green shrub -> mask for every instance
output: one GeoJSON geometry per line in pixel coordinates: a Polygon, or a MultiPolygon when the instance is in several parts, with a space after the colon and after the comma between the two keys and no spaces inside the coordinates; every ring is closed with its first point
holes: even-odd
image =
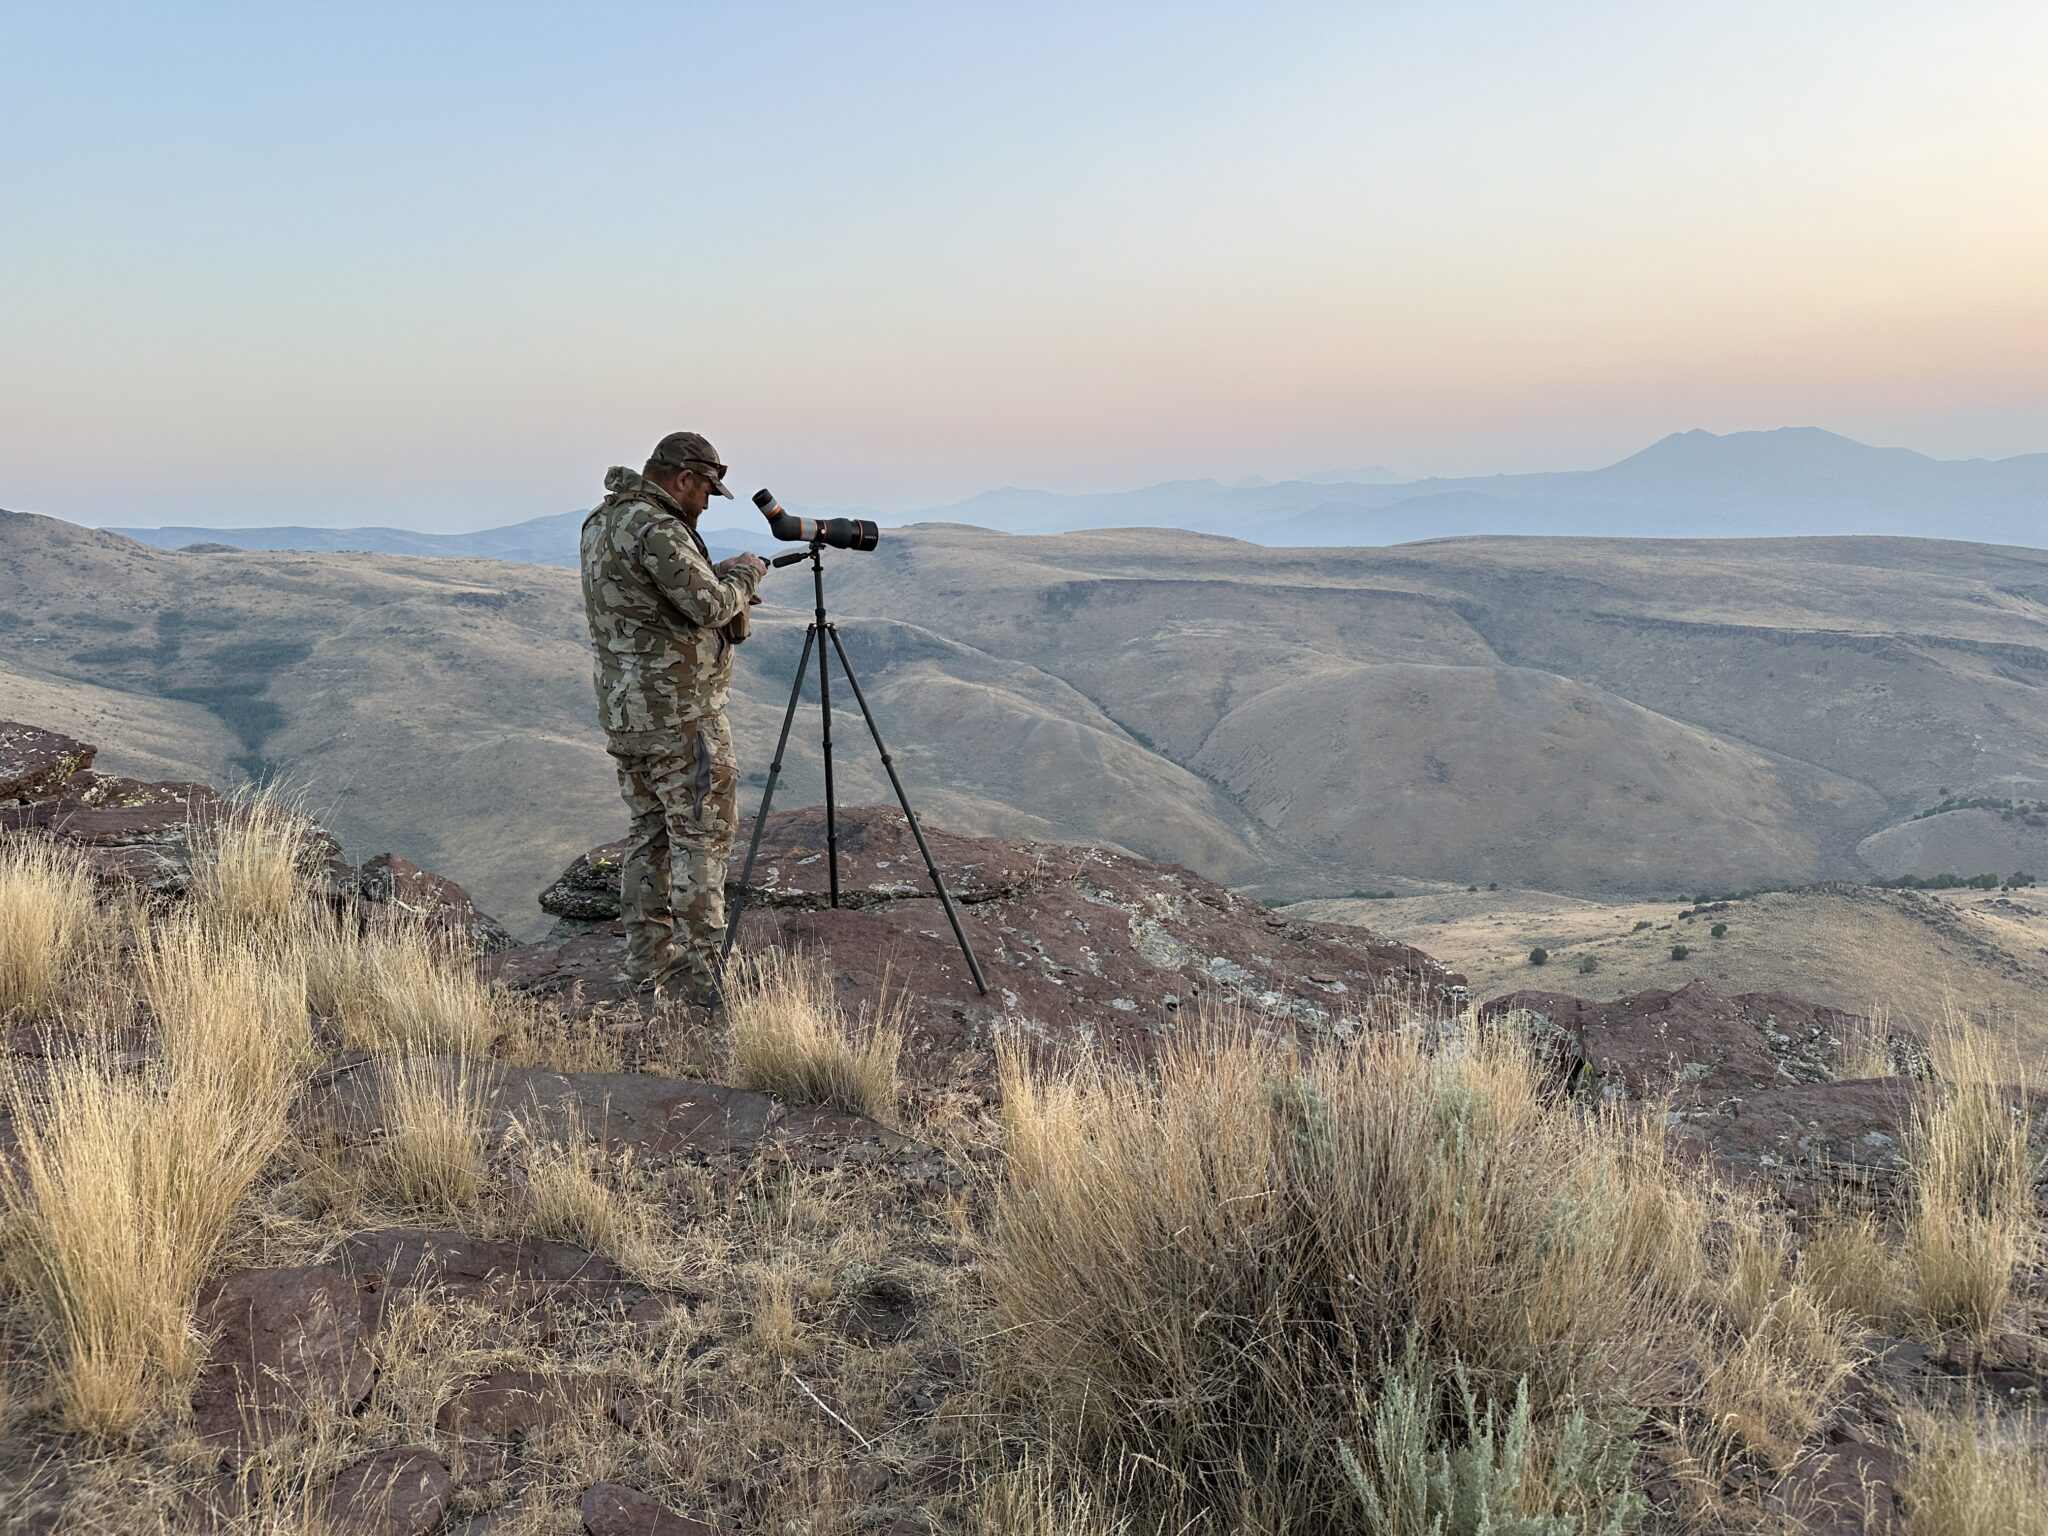
{"type": "Polygon", "coordinates": [[[1540,966],[1546,964],[1550,957],[1546,948],[1539,946],[1531,950],[1528,957],[1529,963],[1533,966],[1540,966]]]}
{"type": "Polygon", "coordinates": [[[1717,939],[1725,936],[1728,930],[1728,925],[1724,922],[1717,922],[1710,928],[1710,936],[1717,939]]]}
{"type": "Polygon", "coordinates": [[[1636,920],[1631,932],[1640,932],[1650,928],[1653,925],[1649,919],[1636,920]]]}
{"type": "Polygon", "coordinates": [[[1590,954],[1580,958],[1577,968],[1580,974],[1593,974],[1598,968],[1598,959],[1590,954]]]}
{"type": "Polygon", "coordinates": [[[1670,958],[1675,961],[1682,961],[1688,958],[1690,951],[1687,945],[1681,943],[1672,945],[1670,952],[1670,958]]]}
{"type": "Polygon", "coordinates": [[[1546,1448],[1532,1431],[1527,1378],[1517,1383],[1513,1406],[1502,1419],[1491,1402],[1482,1407],[1461,1364],[1453,1366],[1458,1401],[1449,1415],[1428,1401],[1428,1388],[1418,1389],[1414,1367],[1390,1378],[1376,1404],[1359,1403],[1368,1441],[1363,1459],[1345,1440],[1337,1443],[1339,1461],[1371,1531],[1432,1536],[1578,1536],[1582,1531],[1621,1532],[1634,1528],[1648,1510],[1648,1500],[1629,1485],[1633,1450],[1624,1428],[1593,1423],[1582,1409],[1571,1413],[1546,1448]],[[1466,1428],[1463,1444],[1447,1445],[1443,1425],[1447,1419],[1466,1428]],[[1548,1505],[1548,1513],[1521,1514],[1531,1502],[1548,1505]]]}

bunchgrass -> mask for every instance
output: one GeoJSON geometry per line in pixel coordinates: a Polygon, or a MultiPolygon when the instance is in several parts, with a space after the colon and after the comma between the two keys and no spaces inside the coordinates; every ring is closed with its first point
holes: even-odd
{"type": "Polygon", "coordinates": [[[244,1194],[282,1140],[286,1124],[283,1099],[250,1100],[246,1078],[212,1055],[130,1069],[111,1057],[69,1059],[38,1082],[16,1068],[6,1087],[19,1141],[19,1163],[0,1160],[0,1191],[14,1228],[13,1263],[46,1320],[62,1416],[76,1430],[121,1437],[161,1407],[198,1366],[199,1344],[192,1327],[193,1304],[244,1194]]]}
{"type": "Polygon", "coordinates": [[[1690,1446],[1710,1486],[1732,1461],[1780,1467],[1823,1411],[1847,1364],[1841,1328],[1787,1272],[1782,1238],[1725,1193],[1677,1171],[1654,1125],[1555,1102],[1536,1063],[1514,1042],[1477,1033],[1429,1047],[1414,1033],[1368,1036],[1349,1050],[1304,1054],[1231,1023],[1183,1032],[1148,1075],[1093,1065],[1049,1076],[1010,1054],[1002,1071],[1007,1163],[987,1259],[999,1393],[1021,1455],[1063,1464],[1066,1493],[1150,1530],[1212,1521],[1218,1529],[1462,1529],[1475,1500],[1502,1502],[1556,1530],[1624,1530],[1643,1514],[1636,1462],[1644,1443],[1690,1446]]]}
{"type": "Polygon", "coordinates": [[[1907,1470],[1899,1490],[1905,1506],[1907,1536],[2048,1536],[2048,1447],[2041,1439],[2039,1424],[2020,1420],[2001,1424],[1989,1415],[1922,1414],[1909,1417],[1907,1470]]]}
{"type": "Polygon", "coordinates": [[[275,791],[264,790],[225,803],[207,820],[195,819],[189,901],[208,923],[240,935],[281,936],[297,930],[309,905],[307,879],[318,853],[314,826],[299,807],[275,791]]]}
{"type": "Polygon", "coordinates": [[[311,921],[306,938],[308,997],[314,1011],[333,1021],[344,1048],[376,1052],[487,1056],[507,1026],[506,1007],[486,988],[472,953],[417,919],[378,917],[365,921],[352,911],[337,918],[322,914],[311,921]]]}
{"type": "Polygon", "coordinates": [[[2025,1074],[2014,1054],[1952,1017],[1933,1041],[1939,1077],[1918,1098],[1906,1141],[1910,1186],[1903,1247],[1907,1307],[1924,1331],[1985,1334],[1995,1325],[2011,1296],[2015,1271],[2035,1236],[2033,1186],[2040,1172],[2029,1142],[2025,1074]]]}
{"type": "Polygon", "coordinates": [[[229,935],[216,925],[172,918],[145,930],[136,959],[142,993],[156,1021],[159,1048],[174,1081],[215,1080],[246,1103],[259,1104],[286,1095],[315,1052],[306,1002],[305,962],[298,948],[229,935]]]}
{"type": "Polygon", "coordinates": [[[459,1057],[399,1056],[380,1063],[376,1094],[378,1133],[368,1149],[363,1172],[373,1197],[408,1211],[444,1219],[461,1217],[475,1209],[486,1186],[490,1113],[495,1083],[491,1069],[459,1057]]]}
{"type": "Polygon", "coordinates": [[[886,998],[872,1013],[851,1019],[837,1000],[825,962],[809,954],[774,952],[757,963],[748,976],[729,981],[725,991],[735,1083],[796,1102],[826,1106],[877,1119],[891,1118],[898,1100],[903,1028],[901,1005],[886,998]]]}
{"type": "Polygon", "coordinates": [[[91,957],[100,925],[92,874],[77,852],[38,838],[12,834],[0,836],[0,1018],[47,1014],[91,957]]]}

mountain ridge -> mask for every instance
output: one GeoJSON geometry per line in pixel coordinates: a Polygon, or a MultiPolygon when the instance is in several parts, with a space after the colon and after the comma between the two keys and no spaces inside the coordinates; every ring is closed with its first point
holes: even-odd
{"type": "MultiPolygon", "coordinates": [[[[1908,448],[1873,446],[1815,426],[1719,434],[1696,428],[1672,433],[1611,464],[1586,470],[1407,478],[1383,470],[1329,471],[1292,480],[1184,478],[1123,491],[1059,492],[1012,486],[901,514],[842,508],[804,508],[807,515],[857,515],[891,526],[958,522],[1016,534],[1054,534],[1117,527],[1177,527],[1275,547],[1373,547],[1460,536],[1624,537],[1913,536],[1933,525],[1968,542],[2040,547],[2048,540],[2048,453],[1944,461],[1908,448]]],[[[213,542],[243,549],[381,552],[573,565],[580,509],[464,534],[422,534],[400,529],[121,527],[106,530],[166,549],[213,542]]],[[[761,530],[737,510],[720,507],[704,532],[717,555],[764,544],[761,530]]]]}

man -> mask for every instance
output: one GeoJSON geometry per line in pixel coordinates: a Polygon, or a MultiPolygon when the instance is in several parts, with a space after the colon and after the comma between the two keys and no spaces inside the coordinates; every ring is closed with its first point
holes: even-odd
{"type": "Polygon", "coordinates": [[[627,937],[627,972],[633,983],[713,1005],[724,926],[723,885],[737,822],[737,770],[726,717],[734,646],[747,636],[748,608],[767,565],[750,553],[714,564],[695,527],[712,494],[729,497],[725,466],[705,437],[681,431],[661,439],[640,473],[614,466],[605,477],[606,498],[586,517],[581,534],[581,569],[600,715],[631,819],[630,843],[621,868],[621,913],[627,937]]]}

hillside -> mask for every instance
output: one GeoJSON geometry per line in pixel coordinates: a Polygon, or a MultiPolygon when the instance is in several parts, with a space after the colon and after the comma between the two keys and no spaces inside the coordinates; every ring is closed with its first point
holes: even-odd
{"type": "MultiPolygon", "coordinates": [[[[919,808],[961,831],[1101,841],[1281,898],[1333,896],[1406,878],[1640,896],[1869,876],[1864,848],[1883,849],[1882,873],[1901,873],[1892,829],[1954,797],[2038,798],[2048,777],[2048,553],[1934,541],[1451,540],[1391,549],[1275,550],[1151,529],[1024,539],[967,528],[892,531],[874,555],[834,554],[829,581],[835,615],[919,808]]],[[[352,848],[393,846],[444,869],[515,918],[568,856],[615,835],[622,816],[592,716],[575,573],[543,566],[390,556],[166,552],[45,518],[0,517],[0,609],[9,704],[104,742],[111,767],[188,777],[271,771],[302,787],[352,848]]],[[[759,785],[809,611],[800,577],[777,573],[742,661],[734,711],[746,777],[759,785]]],[[[889,797],[856,715],[836,721],[843,797],[873,803],[889,797]]],[[[817,799],[820,779],[809,723],[790,754],[787,806],[817,799]]]]}
{"type": "Polygon", "coordinates": [[[1881,1016],[1906,1029],[1936,1034],[1951,1015],[1980,1022],[2040,1061],[2048,1045],[2048,899],[2037,889],[1932,893],[1826,884],[1694,908],[1689,902],[1605,903],[1531,890],[1466,892],[1462,887],[1378,900],[1309,900],[1284,909],[1303,920],[1366,924],[1388,937],[1419,946],[1467,976],[1475,996],[1492,997],[1517,987],[1556,987],[1602,1001],[1701,979],[1722,992],[1783,991],[1849,1012],[1881,1016]],[[1527,957],[1539,945],[1550,955],[1546,967],[1532,967],[1527,957]],[[1676,944],[1690,952],[1674,960],[1676,944]]]}
{"type": "MultiPolygon", "coordinates": [[[[377,526],[336,528],[293,526],[222,528],[196,526],[114,527],[104,530],[160,549],[181,550],[204,544],[258,552],[369,553],[448,558],[468,558],[575,567],[578,561],[578,534],[586,512],[580,509],[467,533],[437,534],[377,526]]],[[[707,529],[707,543],[720,558],[744,547],[731,533],[707,529]]]]}

